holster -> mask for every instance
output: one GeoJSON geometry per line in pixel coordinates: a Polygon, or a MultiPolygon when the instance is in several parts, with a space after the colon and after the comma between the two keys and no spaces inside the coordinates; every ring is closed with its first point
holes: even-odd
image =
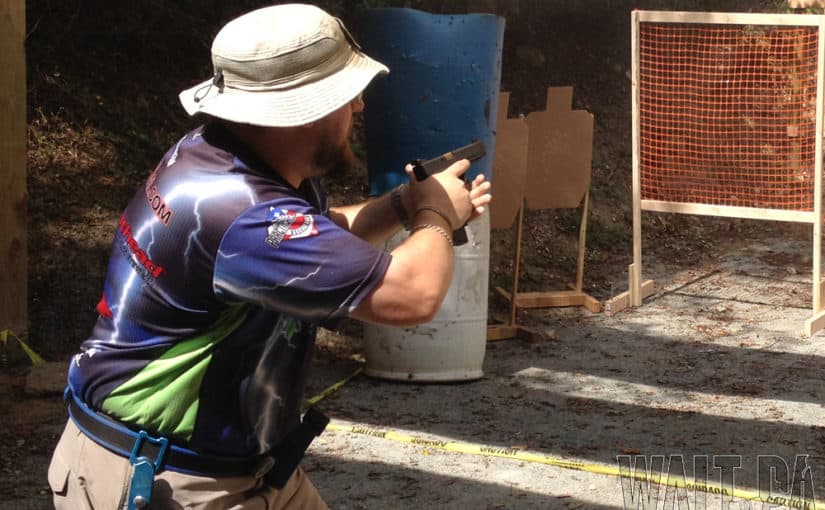
{"type": "Polygon", "coordinates": [[[276,489],[282,489],[297,468],[312,441],[323,432],[329,422],[329,418],[317,410],[310,408],[305,413],[300,424],[287,434],[272,451],[272,456],[275,460],[274,467],[262,477],[266,483],[276,489]]]}

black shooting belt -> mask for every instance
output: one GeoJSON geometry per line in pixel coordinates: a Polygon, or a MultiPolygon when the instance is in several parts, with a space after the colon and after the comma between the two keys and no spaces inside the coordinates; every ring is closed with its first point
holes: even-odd
{"type": "Polygon", "coordinates": [[[305,413],[301,423],[297,426],[273,449],[271,454],[252,457],[239,457],[203,455],[173,444],[163,438],[153,438],[145,432],[135,432],[116,421],[91,409],[67,391],[66,397],[70,417],[82,432],[101,446],[121,456],[129,459],[137,448],[141,456],[150,459],[163,469],[199,476],[221,477],[244,476],[262,477],[271,486],[280,490],[294,472],[313,439],[322,433],[329,421],[328,417],[311,408],[305,413]]]}

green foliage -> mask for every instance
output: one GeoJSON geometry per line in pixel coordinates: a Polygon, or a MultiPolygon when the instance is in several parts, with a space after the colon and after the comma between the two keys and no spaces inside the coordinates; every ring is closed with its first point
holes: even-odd
{"type": "Polygon", "coordinates": [[[772,4],[772,6],[775,12],[784,13],[811,14],[823,14],[823,7],[808,7],[800,9],[796,8],[791,8],[789,5],[789,0],[774,0],[768,3],[772,4]]]}

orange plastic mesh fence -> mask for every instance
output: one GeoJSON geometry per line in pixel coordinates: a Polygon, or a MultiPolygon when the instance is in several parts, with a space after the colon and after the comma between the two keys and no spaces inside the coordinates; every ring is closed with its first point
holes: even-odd
{"type": "Polygon", "coordinates": [[[644,22],[639,25],[639,105],[641,198],[650,200],[799,211],[813,211],[818,27],[732,25],[644,22]]]}

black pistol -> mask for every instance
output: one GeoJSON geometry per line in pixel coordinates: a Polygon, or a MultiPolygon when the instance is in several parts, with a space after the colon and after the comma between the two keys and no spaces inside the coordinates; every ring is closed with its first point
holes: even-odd
{"type": "MultiPolygon", "coordinates": [[[[442,171],[456,161],[463,159],[468,159],[471,163],[483,157],[486,153],[485,147],[481,141],[476,140],[469,144],[445,153],[435,158],[427,160],[416,160],[411,163],[413,167],[415,177],[417,181],[423,181],[431,175],[442,171]]],[[[468,240],[465,228],[463,225],[461,228],[453,232],[453,245],[458,246],[465,244],[468,240]]]]}

